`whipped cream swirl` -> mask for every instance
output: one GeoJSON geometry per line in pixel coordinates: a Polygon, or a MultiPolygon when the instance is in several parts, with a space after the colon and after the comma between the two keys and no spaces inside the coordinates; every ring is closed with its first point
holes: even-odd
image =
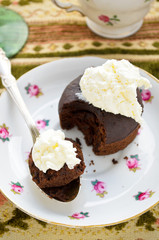
{"type": "Polygon", "coordinates": [[[41,135],[37,138],[32,151],[32,156],[34,163],[38,169],[44,172],[45,172],[49,169],[51,169],[57,171],[61,169],[64,165],[66,163],[68,167],[68,168],[73,169],[75,165],[80,163],[80,159],[76,157],[76,148],[73,147],[73,143],[68,140],[65,140],[65,134],[60,130],[54,131],[56,130],[50,129],[46,131],[40,134],[41,135]]]}
{"type": "Polygon", "coordinates": [[[84,73],[80,81],[80,86],[82,94],[87,101],[102,110],[116,114],[120,114],[132,118],[137,122],[141,124],[142,122],[142,108],[137,99],[137,94],[136,89],[142,87],[146,89],[151,87],[149,80],[141,75],[138,68],[133,65],[127,60],[107,60],[102,66],[94,67],[87,68],[84,73]]]}

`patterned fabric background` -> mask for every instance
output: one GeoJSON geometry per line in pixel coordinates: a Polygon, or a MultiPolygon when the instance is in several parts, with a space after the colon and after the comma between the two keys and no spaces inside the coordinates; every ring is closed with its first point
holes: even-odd
{"type": "MultiPolygon", "coordinates": [[[[113,40],[101,38],[90,31],[87,27],[84,18],[78,12],[68,13],[54,6],[50,0],[0,0],[0,5],[5,6],[16,11],[24,17],[29,27],[29,37],[24,47],[15,57],[11,59],[12,63],[12,71],[15,77],[17,78],[27,71],[38,65],[46,62],[53,61],[60,58],[72,56],[82,56],[86,55],[97,56],[105,58],[127,59],[138,66],[143,68],[159,78],[159,1],[155,1],[149,13],[145,18],[143,26],[137,33],[130,37],[119,40],[113,40]]],[[[105,240],[158,240],[159,238],[159,204],[151,210],[140,216],[127,222],[119,224],[114,226],[98,228],[70,228],[48,224],[37,220],[27,215],[19,210],[9,201],[0,194],[0,239],[5,240],[20,240],[24,239],[33,240],[37,239],[41,240],[45,239],[50,240],[76,239],[105,240]]],[[[71,0],[70,2],[78,2],[75,0],[71,0]]],[[[0,91],[3,91],[2,86],[0,91]]]]}

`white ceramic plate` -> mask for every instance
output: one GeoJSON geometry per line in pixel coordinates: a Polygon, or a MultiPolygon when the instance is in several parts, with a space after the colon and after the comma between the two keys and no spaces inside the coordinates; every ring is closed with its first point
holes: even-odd
{"type": "MultiPolygon", "coordinates": [[[[99,226],[116,224],[134,217],[144,212],[157,203],[159,199],[159,163],[158,159],[159,125],[158,126],[159,113],[158,109],[159,103],[159,85],[152,76],[141,70],[141,74],[149,79],[152,84],[151,95],[150,99],[150,92],[142,92],[145,107],[143,116],[144,122],[140,133],[132,143],[124,150],[112,155],[106,156],[95,156],[92,151],[92,147],[87,147],[83,139],[83,135],[75,128],[69,131],[65,131],[67,137],[78,138],[81,140],[84,156],[87,167],[85,173],[81,179],[81,186],[80,191],[76,199],[69,203],[64,203],[49,199],[36,185],[32,182],[27,163],[28,153],[32,146],[32,140],[28,129],[16,106],[14,104],[8,94],[5,91],[0,98],[0,142],[1,156],[0,179],[0,188],[4,195],[25,212],[37,218],[47,222],[70,226],[99,226]],[[113,159],[118,160],[115,165],[112,161],[113,159]]],[[[67,84],[83,72],[87,67],[101,65],[106,60],[93,57],[85,57],[81,58],[73,58],[65,59],[45,64],[34,69],[23,75],[18,81],[18,85],[22,95],[28,107],[36,122],[38,121],[38,127],[43,131],[49,128],[60,129],[58,113],[58,105],[59,99],[63,91],[67,84]]]]}

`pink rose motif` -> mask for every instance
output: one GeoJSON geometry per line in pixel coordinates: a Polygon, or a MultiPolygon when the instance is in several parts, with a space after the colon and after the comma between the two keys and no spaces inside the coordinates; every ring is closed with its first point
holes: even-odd
{"type": "Polygon", "coordinates": [[[138,155],[137,154],[135,155],[129,155],[131,156],[127,159],[126,164],[130,171],[137,172],[135,171],[140,169],[139,164],[139,160],[140,162],[138,155]]]}
{"type": "Polygon", "coordinates": [[[11,191],[15,194],[21,194],[23,191],[23,187],[18,181],[17,183],[11,182],[11,191]]]}
{"type": "Polygon", "coordinates": [[[150,99],[151,97],[151,92],[147,89],[145,90],[144,88],[141,93],[142,97],[143,100],[146,101],[150,99]]]}
{"type": "Polygon", "coordinates": [[[146,199],[149,198],[150,194],[147,190],[146,192],[140,193],[139,197],[138,195],[138,200],[140,200],[141,201],[146,199]]]}
{"type": "Polygon", "coordinates": [[[36,85],[31,85],[28,90],[30,95],[33,96],[34,96],[38,95],[40,91],[38,86],[36,85]]]}
{"type": "Polygon", "coordinates": [[[81,212],[79,213],[75,213],[71,216],[69,216],[71,220],[72,219],[78,219],[76,220],[87,218],[85,217],[89,217],[88,214],[90,213],[87,212],[83,213],[85,212],[81,212]]]}
{"type": "Polygon", "coordinates": [[[0,138],[3,142],[11,140],[8,138],[10,137],[8,129],[8,127],[4,124],[0,126],[0,138]]]}
{"type": "Polygon", "coordinates": [[[13,191],[17,193],[22,193],[23,191],[22,187],[18,186],[14,184],[11,186],[13,191]]]}
{"type": "Polygon", "coordinates": [[[150,90],[146,89],[142,89],[141,92],[142,100],[146,102],[151,102],[153,98],[152,94],[151,94],[150,90]]]}
{"type": "Polygon", "coordinates": [[[40,95],[44,95],[43,94],[40,89],[35,83],[35,85],[31,85],[30,82],[25,88],[26,92],[27,90],[27,95],[28,93],[31,97],[36,96],[34,97],[39,97],[40,95]]]}
{"type": "Polygon", "coordinates": [[[44,120],[38,120],[36,121],[36,125],[39,130],[42,129],[43,129],[50,124],[49,123],[50,120],[46,120],[42,119],[44,120]]]}
{"type": "Polygon", "coordinates": [[[120,20],[117,15],[113,15],[111,18],[105,15],[101,15],[97,17],[99,18],[98,19],[103,22],[110,26],[112,26],[116,23],[120,21],[120,20]]]}
{"type": "Polygon", "coordinates": [[[101,181],[95,180],[96,181],[91,181],[91,182],[93,186],[93,190],[97,191],[96,192],[96,195],[102,198],[103,198],[106,193],[107,195],[106,188],[106,184],[105,183],[101,181]]]}
{"type": "Polygon", "coordinates": [[[138,130],[137,134],[140,135],[141,131],[141,126],[138,130]]]}
{"type": "Polygon", "coordinates": [[[135,158],[128,158],[127,163],[126,163],[129,169],[137,168],[139,164],[138,163],[137,159],[135,158]]]}
{"type": "Polygon", "coordinates": [[[79,213],[75,213],[71,216],[74,218],[79,219],[85,218],[85,216],[83,214],[79,213]]]}
{"type": "Polygon", "coordinates": [[[146,190],[145,192],[138,192],[138,194],[133,196],[136,198],[134,199],[141,201],[142,201],[148,198],[153,197],[151,196],[155,193],[154,192],[146,190]]]}
{"type": "Polygon", "coordinates": [[[5,139],[9,137],[9,133],[7,129],[4,127],[3,126],[0,130],[0,138],[5,139]]]}
{"type": "Polygon", "coordinates": [[[105,183],[100,181],[99,180],[96,184],[95,186],[94,184],[94,190],[98,193],[103,193],[105,190],[105,183]]]}
{"type": "Polygon", "coordinates": [[[41,129],[45,128],[46,124],[46,122],[42,120],[37,120],[39,121],[36,121],[37,128],[40,130],[41,129]]]}
{"type": "Polygon", "coordinates": [[[99,20],[104,21],[102,22],[106,22],[105,23],[110,21],[110,18],[108,16],[104,15],[101,15],[97,18],[99,18],[99,20]]]}

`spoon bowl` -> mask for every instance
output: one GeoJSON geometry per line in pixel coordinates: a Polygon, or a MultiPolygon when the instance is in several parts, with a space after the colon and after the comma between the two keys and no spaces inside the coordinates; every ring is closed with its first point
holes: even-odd
{"type": "Polygon", "coordinates": [[[73,200],[77,195],[79,191],[80,183],[80,179],[78,176],[78,178],[72,181],[68,184],[67,184],[64,186],[58,187],[44,188],[41,190],[51,198],[53,198],[59,201],[65,202],[69,202],[73,200]]]}

